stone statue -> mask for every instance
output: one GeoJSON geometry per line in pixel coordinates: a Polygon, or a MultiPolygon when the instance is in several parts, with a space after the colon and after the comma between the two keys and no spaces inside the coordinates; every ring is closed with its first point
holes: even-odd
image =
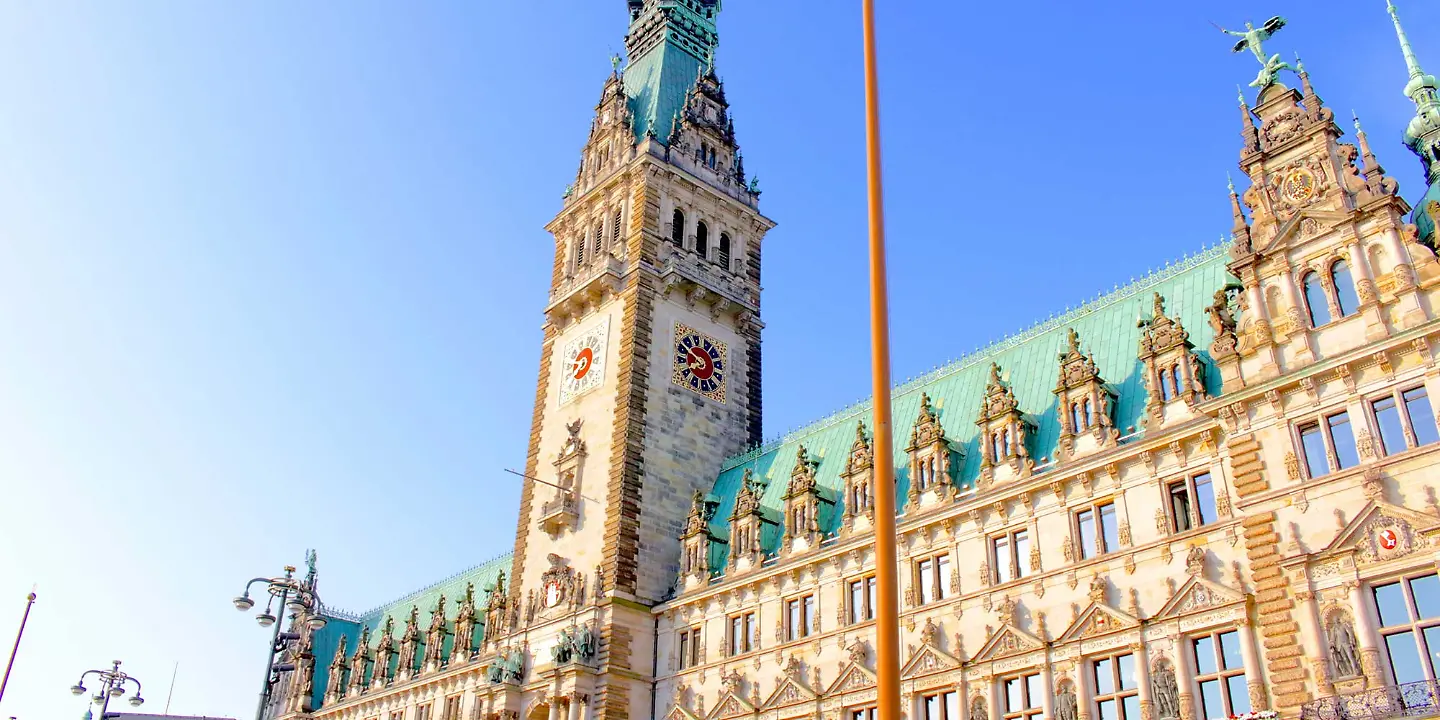
{"type": "Polygon", "coordinates": [[[1156,666],[1151,679],[1152,689],[1158,720],[1179,720],[1181,716],[1178,685],[1174,670],[1170,663],[1166,661],[1160,661],[1156,666]]]}
{"type": "Polygon", "coordinates": [[[368,648],[370,636],[370,630],[367,624],[363,629],[355,652],[350,661],[350,671],[349,694],[358,694],[364,687],[365,668],[368,660],[368,648]]]}
{"type": "Polygon", "coordinates": [[[402,637],[399,662],[397,671],[402,677],[407,677],[414,672],[417,646],[420,640],[420,634],[418,628],[418,607],[412,606],[411,614],[402,637]]]}
{"type": "Polygon", "coordinates": [[[437,667],[443,662],[443,645],[445,637],[448,634],[444,612],[446,597],[442,594],[439,598],[436,606],[432,614],[432,620],[426,636],[424,666],[429,670],[437,667]]]}
{"type": "Polygon", "coordinates": [[[1233,333],[1236,327],[1236,322],[1229,308],[1229,290],[1241,288],[1232,284],[1228,284],[1214,293],[1212,305],[1206,308],[1210,323],[1217,337],[1222,336],[1228,333],[1233,333]]]}
{"type": "Polygon", "coordinates": [[[375,664],[372,674],[372,686],[377,687],[385,685],[389,678],[391,661],[394,655],[393,622],[393,617],[387,616],[382,632],[382,636],[377,650],[375,664]]]}
{"type": "Polygon", "coordinates": [[[1263,67],[1252,84],[1252,87],[1263,88],[1275,83],[1280,70],[1288,70],[1295,71],[1293,67],[1281,60],[1279,53],[1267,57],[1261,45],[1286,25],[1286,20],[1280,16],[1273,16],[1259,28],[1254,27],[1248,20],[1245,24],[1246,31],[1233,31],[1217,26],[1225,34],[1241,38],[1231,50],[1236,53],[1249,49],[1263,67]]]}
{"type": "Polygon", "coordinates": [[[1357,646],[1357,639],[1350,619],[1342,613],[1334,613],[1327,629],[1327,642],[1336,678],[1358,677],[1363,674],[1357,646]]]}
{"type": "Polygon", "coordinates": [[[342,634],[339,644],[329,668],[329,672],[327,680],[327,694],[337,698],[343,697],[345,693],[344,675],[347,659],[346,655],[348,636],[342,634]]]}
{"type": "Polygon", "coordinates": [[[574,650],[573,642],[571,634],[567,628],[562,628],[559,634],[555,645],[551,649],[552,662],[557,665],[569,663],[572,658],[574,650]]]}
{"type": "Polygon", "coordinates": [[[474,588],[472,583],[468,583],[464,598],[460,605],[455,622],[455,639],[453,643],[450,658],[452,664],[468,659],[472,649],[474,635],[475,619],[474,588]]]}
{"type": "Polygon", "coordinates": [[[594,660],[597,652],[597,640],[591,624],[587,623],[580,628],[573,638],[574,651],[580,661],[588,664],[594,660]]]}
{"type": "Polygon", "coordinates": [[[1073,684],[1065,683],[1055,698],[1055,711],[1057,720],[1078,720],[1078,710],[1077,699],[1073,684]]]}
{"type": "Polygon", "coordinates": [[[983,697],[974,697],[971,702],[969,716],[969,720],[989,720],[989,715],[987,703],[983,697]]]}

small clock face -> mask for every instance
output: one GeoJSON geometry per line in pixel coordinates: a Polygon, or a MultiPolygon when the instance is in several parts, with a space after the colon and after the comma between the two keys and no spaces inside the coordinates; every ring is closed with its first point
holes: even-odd
{"type": "Polygon", "coordinates": [[[1315,195],[1317,188],[1316,178],[1308,169],[1300,168],[1288,172],[1282,181],[1280,190],[1284,198],[1292,203],[1301,203],[1309,200],[1315,195]]]}
{"type": "Polygon", "coordinates": [[[604,364],[608,331],[608,317],[594,326],[585,330],[565,344],[560,361],[560,404],[564,405],[585,393],[604,384],[604,364]]]}
{"type": "Polygon", "coordinates": [[[724,343],[682,324],[677,324],[675,330],[672,382],[718,402],[725,403],[727,365],[727,347],[724,343]]]}

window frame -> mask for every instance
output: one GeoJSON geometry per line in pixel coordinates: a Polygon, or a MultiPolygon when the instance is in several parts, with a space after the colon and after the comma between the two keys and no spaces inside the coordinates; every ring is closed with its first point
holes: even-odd
{"type": "Polygon", "coordinates": [[[876,577],[874,573],[848,578],[845,583],[845,596],[847,625],[855,625],[874,621],[875,613],[876,577]],[[856,587],[859,588],[862,601],[860,608],[856,608],[854,602],[856,587]]]}
{"type": "Polygon", "coordinates": [[[430,720],[432,713],[433,703],[428,703],[424,704],[420,704],[416,706],[415,717],[416,720],[430,720]]]}
{"type": "Polygon", "coordinates": [[[1029,567],[1029,548],[1034,547],[1029,526],[1022,525],[1003,532],[990,535],[987,539],[987,553],[991,562],[990,581],[997,585],[1009,583],[1026,578],[1033,572],[1029,567]],[[1001,570],[1001,559],[998,554],[1000,550],[996,544],[1003,540],[1006,546],[1006,552],[1013,571],[1008,579],[1002,579],[1001,570]],[[1027,549],[1022,556],[1017,540],[1018,536],[1024,536],[1027,549]]]}
{"type": "Polygon", "coordinates": [[[1001,716],[1004,720],[1042,720],[1044,713],[1044,698],[1046,694],[1043,671],[1037,669],[1030,671],[1001,677],[998,681],[997,691],[1000,702],[1001,716]],[[1010,696],[1008,689],[1009,682],[1018,682],[1023,704],[1022,708],[1014,709],[1010,708],[1010,696]],[[1034,677],[1038,684],[1038,697],[1032,698],[1027,680],[1034,677]]]}
{"type": "Polygon", "coordinates": [[[921,606],[950,599],[952,595],[949,589],[949,576],[954,568],[954,560],[948,550],[915,559],[912,564],[913,574],[912,580],[915,588],[916,605],[921,606]],[[925,593],[927,576],[931,593],[925,593]]]}
{"type": "Polygon", "coordinates": [[[1089,560],[1117,552],[1122,548],[1118,540],[1120,521],[1116,499],[1113,497],[1088,503],[1070,512],[1071,529],[1075,542],[1077,560],[1089,560]],[[1089,512],[1095,520],[1095,553],[1087,554],[1082,527],[1081,516],[1089,512]],[[1111,516],[1115,521],[1116,548],[1109,547],[1102,509],[1107,507],[1111,508],[1111,516]]]}
{"type": "Polygon", "coordinates": [[[1165,508],[1171,530],[1175,535],[1217,524],[1221,521],[1218,508],[1218,492],[1215,474],[1208,468],[1191,471],[1182,476],[1169,480],[1162,485],[1165,495],[1165,508]],[[1208,478],[1210,490],[1210,503],[1215,512],[1215,517],[1207,523],[1201,512],[1200,495],[1196,481],[1202,477],[1208,478]],[[1180,518],[1175,506],[1176,488],[1183,489],[1186,505],[1185,527],[1181,527],[1180,518]]]}
{"type": "Polygon", "coordinates": [[[919,708],[916,714],[919,720],[966,720],[965,708],[960,704],[962,697],[957,688],[952,686],[948,689],[938,688],[919,695],[919,708]],[[939,710],[938,717],[931,717],[929,701],[933,698],[936,702],[936,706],[939,710]],[[951,717],[950,713],[952,709],[957,713],[955,717],[951,717]],[[950,702],[955,703],[953,709],[950,702]]]}
{"type": "Polygon", "coordinates": [[[818,601],[815,593],[811,592],[786,598],[782,604],[783,619],[782,620],[785,642],[793,642],[801,640],[819,632],[818,623],[818,601]],[[798,612],[799,628],[795,626],[792,611],[798,612]]]}
{"type": "Polygon", "coordinates": [[[1330,304],[1333,300],[1330,289],[1326,287],[1320,272],[1309,270],[1300,277],[1300,293],[1304,301],[1306,309],[1306,317],[1311,329],[1318,329],[1334,322],[1336,318],[1331,315],[1330,304]],[[1312,280],[1318,288],[1318,298],[1322,303],[1318,310],[1324,317],[1323,321],[1319,321],[1315,300],[1309,287],[1312,280]]]}
{"type": "Polygon", "coordinates": [[[727,657],[735,657],[759,650],[758,634],[755,629],[758,628],[757,611],[753,609],[732,614],[727,616],[726,632],[727,657]],[[737,623],[738,623],[742,638],[739,649],[735,646],[737,623]]]}
{"type": "Polygon", "coordinates": [[[1086,675],[1086,680],[1090,685],[1091,717],[1097,720],[1105,720],[1105,716],[1100,709],[1103,702],[1114,702],[1117,710],[1116,720],[1141,720],[1141,714],[1139,710],[1140,686],[1139,677],[1133,678],[1133,686],[1124,687],[1125,676],[1121,668],[1121,658],[1129,657],[1137,676],[1140,658],[1135,652],[1127,651],[1086,658],[1086,665],[1089,671],[1086,675]],[[1101,694],[1099,683],[1100,662],[1111,662],[1113,687],[1111,692],[1101,694]],[[1133,719],[1125,710],[1125,700],[1133,697],[1137,710],[1133,719]]]}
{"type": "Polygon", "coordinates": [[[1423,444],[1419,442],[1419,435],[1415,430],[1415,424],[1406,395],[1420,390],[1423,394],[1421,398],[1430,410],[1431,417],[1434,418],[1434,408],[1430,401],[1428,389],[1423,382],[1420,383],[1394,386],[1384,393],[1365,397],[1366,413],[1375,431],[1372,442],[1376,444],[1375,451],[1378,458],[1389,457],[1440,442],[1440,426],[1430,430],[1437,439],[1423,444]],[[1379,413],[1376,409],[1376,404],[1389,400],[1391,408],[1396,414],[1400,424],[1401,439],[1405,446],[1399,449],[1391,450],[1385,439],[1379,413]]]}
{"type": "Polygon", "coordinates": [[[878,720],[878,707],[874,705],[847,708],[844,710],[846,720],[878,720]]]}
{"type": "Polygon", "coordinates": [[[1440,638],[1430,637],[1427,631],[1440,627],[1440,613],[1430,617],[1422,617],[1413,591],[1412,582],[1429,577],[1440,579],[1440,575],[1433,570],[1427,572],[1413,572],[1371,581],[1369,594],[1372,607],[1375,613],[1376,631],[1379,640],[1378,647],[1384,658],[1389,673],[1388,685],[1401,685],[1394,665],[1389,638],[1409,633],[1414,642],[1423,681],[1433,683],[1440,679],[1440,668],[1435,667],[1440,661],[1435,654],[1440,652],[1440,647],[1430,647],[1432,643],[1440,646],[1440,638]],[[1400,587],[1407,615],[1407,622],[1385,626],[1377,590],[1394,585],[1400,587]]]}
{"type": "Polygon", "coordinates": [[[702,664],[700,649],[702,644],[701,639],[703,635],[703,625],[694,625],[680,630],[677,636],[677,654],[679,658],[678,665],[678,670],[686,670],[702,664]]]}
{"type": "Polygon", "coordinates": [[[1245,639],[1236,627],[1220,627],[1187,636],[1186,640],[1194,673],[1190,679],[1195,699],[1199,702],[1203,717],[1230,717],[1252,710],[1248,693],[1248,670],[1245,665],[1243,644],[1245,639]],[[1208,712],[1203,686],[1208,682],[1217,682],[1220,689],[1222,712],[1218,715],[1208,712]],[[1200,662],[1200,642],[1206,639],[1210,641],[1216,669],[1212,672],[1202,672],[1200,662]],[[1224,639],[1225,635],[1232,635],[1236,641],[1240,664],[1235,667],[1225,666],[1224,639]],[[1237,713],[1230,681],[1239,676],[1242,684],[1241,697],[1246,708],[1237,713]]]}
{"type": "Polygon", "coordinates": [[[1297,450],[1296,457],[1300,460],[1304,478],[1313,480],[1357,467],[1365,460],[1359,456],[1358,439],[1354,419],[1350,417],[1350,408],[1346,405],[1326,411],[1307,415],[1295,421],[1292,427],[1292,442],[1297,450]],[[1332,420],[1342,415],[1346,416],[1343,424],[1350,426],[1351,451],[1355,460],[1353,464],[1341,467],[1341,459],[1333,436],[1336,425],[1332,420]],[[1326,465],[1321,472],[1317,473],[1305,443],[1306,434],[1311,428],[1319,434],[1326,465]]]}

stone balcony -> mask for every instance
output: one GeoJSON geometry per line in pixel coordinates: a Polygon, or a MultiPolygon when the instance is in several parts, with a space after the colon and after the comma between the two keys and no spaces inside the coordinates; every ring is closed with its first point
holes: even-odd
{"type": "Polygon", "coordinates": [[[1440,685],[1435,681],[1421,681],[1411,683],[1373,688],[1352,693],[1316,699],[1302,706],[1301,720],[1383,720],[1391,718],[1425,718],[1440,717],[1440,685]]]}
{"type": "Polygon", "coordinates": [[[567,491],[560,491],[554,498],[542,504],[539,522],[539,527],[553,537],[568,529],[574,529],[578,524],[578,503],[574,493],[567,491]]]}
{"type": "Polygon", "coordinates": [[[553,320],[569,316],[582,315],[587,307],[599,304],[607,295],[618,292],[622,286],[622,278],[626,263],[613,255],[605,254],[564,277],[551,292],[545,312],[553,320]]]}
{"type": "Polygon", "coordinates": [[[745,312],[753,316],[759,309],[759,291],[741,277],[714,263],[700,257],[691,251],[678,249],[672,243],[660,243],[657,255],[657,269],[665,289],[683,292],[692,305],[702,303],[709,305],[712,316],[745,312]]]}

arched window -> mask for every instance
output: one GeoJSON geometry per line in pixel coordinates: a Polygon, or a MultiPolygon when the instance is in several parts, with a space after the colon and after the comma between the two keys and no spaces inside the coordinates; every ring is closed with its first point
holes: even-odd
{"type": "Polygon", "coordinates": [[[1174,398],[1170,376],[1171,372],[1169,368],[1161,368],[1159,372],[1159,383],[1162,402],[1168,402],[1174,398]]]}
{"type": "Polygon", "coordinates": [[[1330,277],[1336,293],[1337,304],[1342,318],[1357,313],[1359,302],[1346,260],[1339,260],[1330,267],[1330,277]]]}
{"type": "Polygon", "coordinates": [[[727,233],[722,232],[719,239],[719,244],[717,258],[718,263],[728,269],[730,266],[731,242],[730,238],[727,233]]]}
{"type": "Polygon", "coordinates": [[[1082,415],[1087,430],[1093,422],[1091,399],[1087,397],[1083,400],[1082,415]]]}
{"type": "Polygon", "coordinates": [[[1010,457],[1013,453],[1013,447],[1011,433],[1008,428],[1003,431],[1003,443],[1006,457],[1010,457]]]}
{"type": "Polygon", "coordinates": [[[582,233],[574,242],[574,247],[575,265],[578,267],[584,264],[586,256],[586,243],[587,239],[586,235],[582,233]]]}
{"type": "Polygon", "coordinates": [[[1171,366],[1170,375],[1172,386],[1172,397],[1178,397],[1181,393],[1181,385],[1180,381],[1181,377],[1180,368],[1178,364],[1171,366]]]}
{"type": "Polygon", "coordinates": [[[991,449],[993,458],[996,462],[1003,458],[1001,436],[1000,432],[998,431],[992,433],[991,442],[991,449]]]}
{"type": "Polygon", "coordinates": [[[708,249],[708,225],[703,221],[698,221],[696,231],[696,253],[702,258],[707,257],[708,249]]]}
{"type": "Polygon", "coordinates": [[[683,247],[686,220],[684,212],[678,208],[673,211],[671,239],[674,245],[678,247],[683,247]]]}
{"type": "Polygon", "coordinates": [[[1083,429],[1083,425],[1081,415],[1081,404],[1077,401],[1072,403],[1070,409],[1071,431],[1078,433],[1083,429]]]}
{"type": "Polygon", "coordinates": [[[716,167],[716,156],[715,149],[711,147],[708,152],[708,159],[707,163],[710,168],[713,169],[716,167]]]}
{"type": "Polygon", "coordinates": [[[705,143],[701,143],[696,149],[696,160],[703,163],[706,155],[706,150],[707,146],[705,143]]]}
{"type": "Polygon", "coordinates": [[[1309,319],[1312,327],[1319,327],[1329,323],[1331,319],[1328,307],[1328,300],[1327,295],[1318,275],[1314,271],[1305,275],[1302,281],[1303,291],[1306,304],[1308,308],[1309,319]]]}

